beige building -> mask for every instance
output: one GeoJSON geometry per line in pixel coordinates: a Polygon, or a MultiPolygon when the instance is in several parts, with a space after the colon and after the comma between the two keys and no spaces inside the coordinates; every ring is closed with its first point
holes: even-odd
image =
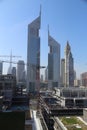
{"type": "Polygon", "coordinates": [[[83,86],[87,87],[87,72],[85,72],[81,74],[81,86],[83,86]]]}

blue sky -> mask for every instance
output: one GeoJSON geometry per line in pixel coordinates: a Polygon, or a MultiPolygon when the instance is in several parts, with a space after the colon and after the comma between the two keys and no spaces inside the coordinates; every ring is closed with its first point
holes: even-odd
{"type": "MultiPolygon", "coordinates": [[[[41,65],[47,65],[48,59],[47,59],[49,48],[48,49],[47,29],[49,23],[50,33],[60,44],[61,46],[61,58],[65,57],[64,56],[64,50],[67,40],[69,41],[71,46],[72,52],[74,59],[74,64],[77,75],[79,78],[79,74],[85,71],[87,71],[87,59],[86,61],[87,53],[87,4],[86,0],[0,0],[0,55],[10,55],[12,49],[13,56],[14,55],[22,56],[21,60],[24,60],[26,63],[27,51],[27,35],[28,30],[27,28],[29,23],[33,21],[36,17],[38,17],[40,9],[40,4],[42,5],[41,26],[40,34],[41,38],[41,65]]],[[[4,74],[7,70],[8,64],[4,63],[4,74]]],[[[2,60],[10,60],[7,58],[0,58],[2,60]]],[[[18,61],[20,59],[16,58],[12,60],[14,61],[18,61]]]]}

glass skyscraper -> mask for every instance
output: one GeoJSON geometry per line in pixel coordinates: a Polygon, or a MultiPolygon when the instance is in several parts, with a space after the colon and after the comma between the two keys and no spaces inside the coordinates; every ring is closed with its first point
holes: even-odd
{"type": "Polygon", "coordinates": [[[40,39],[39,32],[41,21],[41,11],[39,16],[40,17],[38,17],[28,25],[28,39],[27,54],[27,92],[33,92],[38,91],[39,87],[40,69],[39,71],[40,63],[40,39]]]}
{"type": "Polygon", "coordinates": [[[48,54],[48,87],[51,88],[60,86],[60,45],[54,38],[49,35],[49,30],[48,32],[48,45],[50,49],[50,50],[48,54]]]}

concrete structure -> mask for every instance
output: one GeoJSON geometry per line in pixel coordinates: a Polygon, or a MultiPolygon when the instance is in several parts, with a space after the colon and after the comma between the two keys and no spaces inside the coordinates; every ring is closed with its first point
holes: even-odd
{"type": "Polygon", "coordinates": [[[41,112],[48,128],[50,130],[56,130],[56,129],[61,130],[66,130],[62,128],[64,128],[64,125],[61,126],[60,122],[59,121],[54,119],[54,117],[59,117],[64,116],[62,117],[66,116],[69,117],[70,115],[73,116],[79,116],[81,115],[82,117],[83,113],[83,109],[79,107],[77,108],[69,108],[65,107],[67,106],[63,107],[59,104],[61,104],[61,100],[57,97],[59,96],[55,96],[54,93],[52,96],[52,93],[47,91],[43,92],[41,92],[40,95],[40,104],[41,112]],[[54,127],[55,129],[53,129],[54,127]],[[57,121],[59,122],[56,122],[57,121]],[[56,124],[57,123],[59,124],[56,124]]]}
{"type": "Polygon", "coordinates": [[[27,54],[27,92],[34,92],[39,90],[39,86],[40,82],[39,84],[40,76],[40,68],[39,70],[40,64],[40,39],[39,32],[41,21],[41,12],[40,10],[40,15],[33,21],[28,26],[28,39],[27,54]]]}
{"type": "Polygon", "coordinates": [[[3,64],[0,60],[0,75],[2,75],[3,71],[3,64]]]}
{"type": "Polygon", "coordinates": [[[0,75],[0,95],[3,96],[3,101],[7,101],[10,102],[15,94],[16,84],[16,77],[10,74],[6,75],[0,75]]]}
{"type": "Polygon", "coordinates": [[[19,60],[17,66],[17,82],[23,82],[25,78],[24,75],[25,68],[25,64],[23,60],[19,60]]]}
{"type": "Polygon", "coordinates": [[[71,51],[71,48],[68,41],[67,40],[67,44],[65,48],[65,87],[73,87],[74,85],[74,63],[71,51]]]}
{"type": "Polygon", "coordinates": [[[54,117],[54,130],[67,130],[67,129],[58,117],[54,117]]]}
{"type": "Polygon", "coordinates": [[[52,88],[60,86],[60,45],[54,38],[50,36],[49,31],[48,29],[48,45],[50,50],[48,54],[48,88],[52,88]]]}
{"type": "Polygon", "coordinates": [[[83,118],[86,123],[87,121],[87,108],[83,109],[83,118]]]}
{"type": "Polygon", "coordinates": [[[87,88],[72,87],[70,88],[69,86],[68,88],[64,88],[56,89],[56,94],[55,94],[58,98],[60,101],[60,106],[70,108],[79,108],[77,107],[82,108],[83,108],[87,107],[87,88]]]}
{"type": "Polygon", "coordinates": [[[61,86],[63,86],[64,88],[65,82],[65,59],[61,59],[61,86]]]}
{"type": "Polygon", "coordinates": [[[81,86],[87,87],[87,72],[85,72],[81,74],[81,86]]]}

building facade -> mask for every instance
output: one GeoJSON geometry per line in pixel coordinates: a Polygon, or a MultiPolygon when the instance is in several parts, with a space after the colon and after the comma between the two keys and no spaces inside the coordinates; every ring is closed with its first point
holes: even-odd
{"type": "Polygon", "coordinates": [[[13,74],[16,78],[16,67],[12,67],[12,76],[13,74]]]}
{"type": "Polygon", "coordinates": [[[61,86],[63,86],[64,88],[65,82],[65,59],[61,59],[61,86]]]}
{"type": "Polygon", "coordinates": [[[81,74],[81,86],[87,87],[87,72],[85,72],[81,74]]]}
{"type": "Polygon", "coordinates": [[[66,87],[68,88],[62,87],[64,88],[56,89],[56,94],[55,94],[58,98],[60,101],[60,103],[62,107],[75,108],[87,108],[87,88],[73,87],[66,87]]]}
{"type": "Polygon", "coordinates": [[[39,32],[41,21],[41,11],[39,17],[36,18],[33,22],[28,25],[28,39],[27,54],[27,92],[33,92],[38,91],[40,82],[40,68],[39,70],[40,66],[40,39],[39,32]]]}
{"type": "Polygon", "coordinates": [[[48,32],[48,45],[50,49],[50,50],[48,54],[48,88],[52,88],[60,86],[60,44],[53,38],[49,35],[49,30],[48,32]]]}
{"type": "Polygon", "coordinates": [[[45,81],[48,82],[48,65],[45,70],[45,81]]]}
{"type": "Polygon", "coordinates": [[[23,82],[24,80],[24,76],[23,76],[25,69],[25,64],[23,60],[19,60],[17,66],[17,82],[23,82]]]}
{"type": "Polygon", "coordinates": [[[0,75],[0,95],[4,97],[4,99],[2,100],[10,102],[15,94],[16,86],[16,80],[15,76],[14,76],[10,74],[6,75],[0,75]]]}
{"type": "Polygon", "coordinates": [[[74,85],[74,63],[71,51],[71,48],[68,41],[67,40],[67,44],[65,48],[65,87],[73,87],[74,85]]]}

